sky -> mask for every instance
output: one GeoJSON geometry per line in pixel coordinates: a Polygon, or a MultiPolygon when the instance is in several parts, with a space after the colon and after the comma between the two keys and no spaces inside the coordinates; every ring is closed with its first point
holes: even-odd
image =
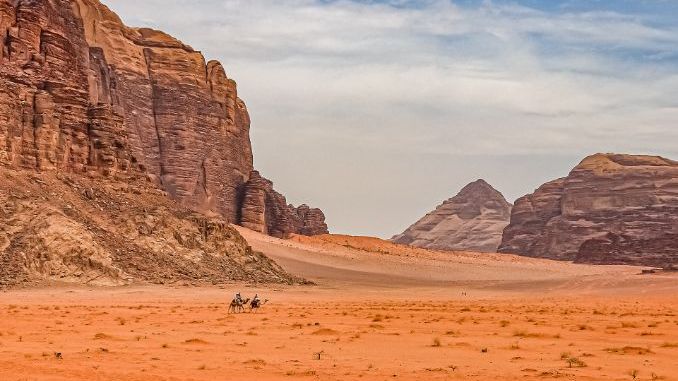
{"type": "Polygon", "coordinates": [[[151,27],[168,32],[212,59],[221,61],[230,77],[237,80],[239,95],[246,103],[252,118],[252,137],[255,165],[294,204],[306,203],[324,210],[331,232],[388,237],[398,233],[470,182],[482,177],[512,201],[549,180],[564,176],[585,156],[598,152],[649,154],[678,158],[678,1],[668,0],[380,0],[104,0],[128,25],[151,27]]]}

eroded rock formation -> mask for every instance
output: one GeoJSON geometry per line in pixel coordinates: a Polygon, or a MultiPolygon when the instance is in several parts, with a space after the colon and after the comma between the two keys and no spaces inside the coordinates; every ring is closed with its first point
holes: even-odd
{"type": "Polygon", "coordinates": [[[140,178],[100,181],[100,178],[43,172],[17,171],[0,165],[0,289],[19,284],[58,282],[99,285],[119,285],[143,282],[163,284],[211,284],[232,281],[290,283],[296,280],[263,254],[254,252],[234,228],[220,218],[209,217],[182,207],[166,196],[164,192],[140,178]]]}
{"type": "Polygon", "coordinates": [[[511,206],[500,193],[483,180],[477,180],[463,188],[457,195],[447,200],[414,224],[402,233],[393,237],[392,242],[426,248],[444,250],[463,250],[485,252],[496,252],[501,240],[503,230],[509,221],[511,206]]]}
{"type": "MultiPolygon", "coordinates": [[[[0,60],[0,162],[14,167],[116,176],[120,174],[143,173],[182,204],[202,212],[216,212],[230,222],[240,222],[243,191],[253,170],[251,145],[249,136],[250,118],[244,102],[238,97],[236,83],[228,77],[222,65],[215,61],[206,62],[202,54],[163,32],[144,28],[129,28],[112,12],[96,0],[0,0],[0,32],[2,47],[0,60]]],[[[282,214],[271,213],[267,218],[269,226],[281,226],[285,234],[307,232],[302,225],[269,219],[282,214]]]]}
{"type": "Polygon", "coordinates": [[[517,200],[513,209],[510,224],[505,230],[499,251],[529,256],[598,264],[627,264],[665,266],[678,263],[678,162],[660,157],[611,154],[597,154],[586,158],[564,178],[552,181],[542,186],[533,193],[517,200]]]}
{"type": "Polygon", "coordinates": [[[249,180],[245,185],[242,207],[241,225],[255,231],[281,238],[286,238],[295,233],[305,235],[316,235],[329,233],[322,210],[310,208],[306,205],[302,205],[297,208],[287,204],[285,197],[273,189],[273,183],[269,180],[262,177],[257,171],[253,171],[249,180]]]}

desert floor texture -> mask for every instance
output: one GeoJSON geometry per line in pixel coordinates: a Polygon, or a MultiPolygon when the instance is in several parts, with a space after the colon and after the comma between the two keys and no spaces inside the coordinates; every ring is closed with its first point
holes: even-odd
{"type": "Polygon", "coordinates": [[[113,288],[58,286],[0,292],[0,380],[297,380],[545,380],[678,380],[678,275],[667,273],[640,275],[641,268],[620,266],[587,266],[510,256],[467,253],[443,253],[398,247],[376,239],[335,236],[303,237],[282,241],[240,229],[253,247],[272,257],[290,272],[316,282],[314,286],[266,286],[246,284],[206,287],[133,286],[113,288]],[[256,292],[269,302],[257,313],[227,314],[227,303],[237,290],[249,298],[256,292]]]}

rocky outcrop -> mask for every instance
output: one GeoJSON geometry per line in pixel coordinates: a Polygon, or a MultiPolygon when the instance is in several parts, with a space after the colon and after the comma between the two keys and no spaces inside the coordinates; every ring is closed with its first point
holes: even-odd
{"type": "Polygon", "coordinates": [[[98,171],[108,174],[127,169],[132,158],[126,144],[127,137],[120,112],[109,102],[90,102],[90,84],[96,81],[92,70],[100,63],[96,58],[96,52],[91,51],[82,32],[82,21],[76,18],[68,2],[28,1],[21,2],[2,0],[0,4],[0,34],[4,37],[0,57],[0,153],[0,161],[13,166],[43,170],[65,170],[77,172],[98,171]]]}
{"type": "MultiPolygon", "coordinates": [[[[0,162],[13,167],[101,175],[109,177],[142,173],[184,205],[203,212],[216,212],[232,223],[239,220],[243,190],[253,169],[253,160],[249,135],[250,119],[245,103],[238,97],[236,84],[217,61],[206,62],[202,54],[163,32],[144,28],[129,28],[112,12],[97,0],[0,0],[0,32],[2,46],[0,60],[0,162]]],[[[285,226],[285,220],[272,223],[285,226]]]]}
{"type": "Polygon", "coordinates": [[[288,238],[291,234],[316,235],[328,233],[325,217],[321,210],[311,208],[306,205],[302,205],[297,208],[287,204],[285,197],[273,189],[273,183],[269,180],[262,177],[257,171],[252,171],[249,181],[245,185],[243,195],[242,210],[240,218],[240,225],[255,231],[281,238],[288,238]]]}
{"type": "Polygon", "coordinates": [[[393,237],[392,242],[430,249],[449,250],[461,250],[485,252],[496,252],[501,240],[503,230],[509,221],[511,206],[500,193],[483,180],[477,180],[463,188],[457,195],[447,200],[414,224],[402,233],[393,237]]]}
{"type": "Polygon", "coordinates": [[[666,266],[678,263],[678,162],[660,157],[611,154],[597,154],[586,158],[565,177],[543,185],[532,194],[523,197],[516,201],[509,226],[505,230],[499,251],[528,256],[597,264],[624,264],[666,266]]]}
{"type": "Polygon", "coordinates": [[[312,208],[305,204],[301,204],[298,208],[288,204],[288,209],[297,217],[293,219],[295,222],[295,226],[294,233],[302,235],[311,236],[327,234],[329,233],[327,224],[325,222],[325,216],[321,209],[316,208],[312,208]]]}
{"type": "Polygon", "coordinates": [[[296,280],[261,253],[254,252],[234,228],[220,218],[209,217],[182,207],[144,179],[109,180],[49,172],[16,171],[0,165],[0,289],[17,285],[58,282],[97,285],[121,285],[141,282],[163,284],[209,284],[237,281],[277,283],[291,283],[296,280]]]}

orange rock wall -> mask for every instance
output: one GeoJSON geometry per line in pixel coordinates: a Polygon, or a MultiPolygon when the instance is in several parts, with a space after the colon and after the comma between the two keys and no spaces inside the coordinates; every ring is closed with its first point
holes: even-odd
{"type": "MultiPolygon", "coordinates": [[[[203,212],[216,212],[231,222],[239,222],[246,184],[253,170],[253,160],[249,134],[250,118],[244,102],[238,98],[236,83],[228,77],[222,65],[215,61],[206,62],[202,54],[163,32],[142,28],[129,28],[112,12],[97,0],[0,0],[0,32],[2,47],[0,60],[0,161],[9,166],[42,170],[54,170],[110,176],[122,173],[143,173],[183,204],[203,212]]],[[[284,231],[288,234],[301,231],[284,231]]]]}

